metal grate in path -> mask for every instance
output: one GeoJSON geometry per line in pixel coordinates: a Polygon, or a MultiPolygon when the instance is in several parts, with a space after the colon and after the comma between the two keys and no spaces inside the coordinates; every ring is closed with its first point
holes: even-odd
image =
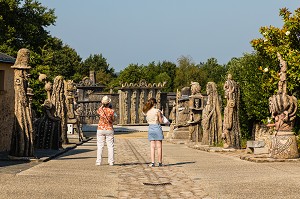
{"type": "Polygon", "coordinates": [[[169,182],[164,182],[166,183],[143,183],[144,185],[153,186],[160,186],[173,185],[169,182]]]}

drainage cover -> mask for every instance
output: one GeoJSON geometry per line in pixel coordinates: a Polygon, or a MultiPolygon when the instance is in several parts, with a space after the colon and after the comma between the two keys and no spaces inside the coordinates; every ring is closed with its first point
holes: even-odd
{"type": "Polygon", "coordinates": [[[159,186],[172,185],[170,182],[166,182],[164,183],[143,183],[144,185],[153,186],[159,186]]]}

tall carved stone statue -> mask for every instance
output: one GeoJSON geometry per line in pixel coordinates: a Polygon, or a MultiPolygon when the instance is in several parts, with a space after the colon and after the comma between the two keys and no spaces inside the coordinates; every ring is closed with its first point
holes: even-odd
{"type": "Polygon", "coordinates": [[[189,97],[188,107],[189,113],[189,118],[188,122],[189,126],[189,141],[193,141],[198,142],[202,140],[201,123],[201,118],[203,107],[201,106],[203,102],[203,97],[201,93],[200,94],[201,87],[199,83],[197,82],[191,82],[191,94],[189,97]]]}
{"type": "Polygon", "coordinates": [[[72,80],[68,80],[64,82],[65,86],[65,91],[66,101],[67,109],[68,123],[76,123],[75,119],[76,121],[74,110],[75,109],[74,106],[75,97],[74,92],[74,84],[72,80]]]}
{"type": "Polygon", "coordinates": [[[208,145],[213,146],[217,144],[221,141],[222,129],[222,119],[221,112],[220,108],[221,108],[216,84],[213,82],[208,82],[206,87],[206,91],[208,96],[207,103],[203,110],[202,115],[202,127],[203,131],[202,144],[204,145],[208,145]]]}
{"type": "Polygon", "coordinates": [[[240,93],[238,84],[232,79],[232,75],[228,73],[228,77],[227,80],[224,85],[225,97],[227,101],[226,106],[224,110],[224,114],[223,131],[222,137],[224,140],[224,148],[235,148],[240,149],[241,147],[241,137],[239,119],[239,101],[240,93]]]}
{"type": "Polygon", "coordinates": [[[27,94],[28,85],[29,69],[32,68],[28,65],[29,61],[30,51],[24,48],[18,51],[17,58],[15,63],[12,67],[14,70],[14,79],[15,101],[15,106],[14,108],[15,112],[15,116],[13,128],[11,146],[10,155],[18,157],[34,157],[33,133],[32,114],[31,116],[30,103],[29,98],[27,94]]]}
{"type": "Polygon", "coordinates": [[[61,139],[63,144],[68,144],[67,131],[67,110],[65,97],[64,90],[64,80],[62,76],[58,76],[56,77],[55,77],[53,85],[53,91],[51,97],[51,101],[54,106],[56,111],[54,112],[55,117],[59,117],[61,120],[61,139]]]}
{"type": "Polygon", "coordinates": [[[286,76],[287,64],[279,53],[276,54],[279,60],[281,69],[280,70],[280,80],[278,83],[278,90],[277,95],[273,95],[273,96],[269,98],[269,106],[272,117],[276,122],[273,124],[268,124],[269,127],[274,126],[275,128],[275,134],[271,141],[270,155],[274,158],[288,159],[289,158],[298,158],[299,156],[296,138],[292,130],[294,126],[296,116],[297,108],[297,101],[296,97],[287,95],[286,76]]]}
{"type": "Polygon", "coordinates": [[[287,65],[286,61],[284,61],[281,55],[277,51],[277,56],[279,60],[280,64],[280,70],[279,74],[280,80],[278,83],[278,94],[286,94],[287,84],[286,79],[287,65]]]}

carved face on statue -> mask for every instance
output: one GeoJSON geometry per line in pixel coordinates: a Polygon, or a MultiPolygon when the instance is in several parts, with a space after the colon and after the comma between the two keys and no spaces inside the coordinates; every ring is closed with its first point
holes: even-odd
{"type": "Polygon", "coordinates": [[[53,106],[51,101],[47,99],[44,101],[43,107],[44,105],[44,108],[50,110],[52,107],[53,106]]]}
{"type": "Polygon", "coordinates": [[[198,82],[191,82],[191,94],[194,95],[199,94],[201,89],[201,87],[198,82]]]}

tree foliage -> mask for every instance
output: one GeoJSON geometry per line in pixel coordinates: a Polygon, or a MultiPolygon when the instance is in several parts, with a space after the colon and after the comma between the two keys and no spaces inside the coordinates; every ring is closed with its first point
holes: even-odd
{"type": "Polygon", "coordinates": [[[22,0],[1,0],[0,3],[0,51],[5,52],[13,56],[16,56],[16,52],[21,48],[27,48],[38,52],[39,47],[45,45],[49,36],[48,32],[45,28],[54,24],[56,19],[53,9],[48,9],[36,1],[30,0],[20,1],[22,0]]]}
{"type": "Polygon", "coordinates": [[[277,52],[279,52],[287,63],[288,67],[287,74],[288,90],[289,94],[295,94],[299,100],[300,95],[299,91],[300,87],[300,29],[300,8],[296,9],[294,15],[286,8],[281,8],[279,14],[282,18],[284,23],[282,28],[274,27],[275,26],[261,27],[260,32],[264,38],[260,38],[252,40],[251,43],[254,48],[260,55],[269,60],[273,63],[276,61],[277,64],[271,65],[265,65],[264,67],[268,68],[270,74],[273,80],[272,81],[278,82],[279,80],[278,72],[280,69],[279,63],[277,59],[277,52]]]}
{"type": "Polygon", "coordinates": [[[39,111],[41,111],[40,103],[45,98],[45,93],[43,84],[37,81],[38,77],[40,73],[45,73],[48,77],[50,81],[57,75],[63,75],[66,79],[70,79],[74,76],[76,68],[80,68],[81,60],[75,50],[66,45],[59,39],[51,36],[46,29],[49,25],[54,25],[56,18],[54,14],[54,10],[43,6],[39,2],[31,0],[0,0],[0,51],[10,55],[16,57],[18,50],[25,47],[31,51],[30,58],[30,65],[32,68],[31,72],[30,85],[34,90],[35,97],[33,101],[33,107],[39,111]]]}
{"type": "Polygon", "coordinates": [[[143,67],[144,66],[140,66],[137,64],[131,64],[124,69],[125,70],[120,71],[120,73],[117,79],[114,81],[115,85],[119,85],[119,86],[123,83],[139,83],[140,80],[145,78],[143,67]]]}
{"type": "Polygon", "coordinates": [[[181,89],[181,88],[190,86],[192,80],[193,81],[198,81],[200,75],[198,66],[195,64],[190,56],[182,56],[177,60],[178,64],[178,65],[176,69],[176,73],[174,81],[175,87],[177,89],[181,89]]]}
{"type": "Polygon", "coordinates": [[[218,63],[217,59],[213,58],[209,58],[205,63],[200,63],[199,66],[199,75],[198,80],[200,85],[203,89],[201,90],[205,91],[206,87],[206,84],[209,82],[214,82],[217,84],[218,92],[221,94],[223,91],[223,86],[225,79],[225,75],[227,70],[226,66],[225,66],[218,64],[218,63]]]}

